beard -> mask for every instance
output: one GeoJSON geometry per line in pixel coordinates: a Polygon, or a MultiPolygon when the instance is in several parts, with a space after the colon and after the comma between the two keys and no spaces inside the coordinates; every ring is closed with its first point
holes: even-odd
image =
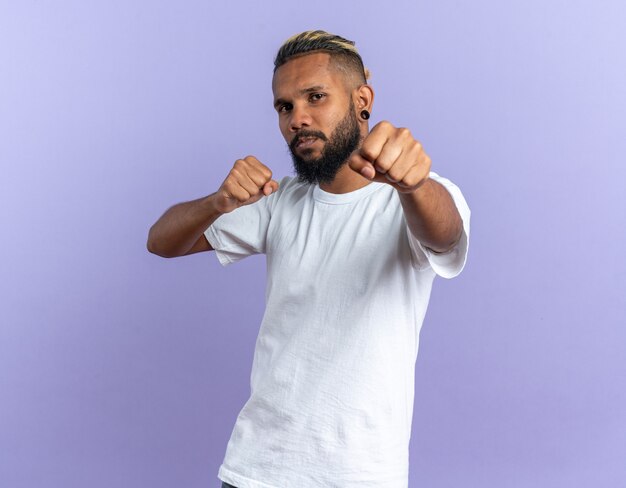
{"type": "MultiPolygon", "coordinates": [[[[354,110],[354,105],[351,101],[347,114],[339,123],[328,139],[321,131],[308,130],[304,129],[298,132],[289,145],[295,171],[300,182],[312,184],[331,183],[340,169],[347,161],[352,152],[358,148],[361,139],[359,126],[354,110]],[[305,159],[296,153],[296,144],[304,137],[315,137],[325,142],[320,157],[316,159],[305,159]]],[[[312,153],[313,149],[305,149],[302,154],[312,153]]]]}

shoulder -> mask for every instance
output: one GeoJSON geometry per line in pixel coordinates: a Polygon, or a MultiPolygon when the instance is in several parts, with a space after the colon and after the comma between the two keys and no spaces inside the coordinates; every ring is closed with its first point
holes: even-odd
{"type": "Polygon", "coordinates": [[[300,188],[309,186],[308,184],[300,182],[296,177],[292,176],[284,176],[279,182],[279,192],[281,188],[283,191],[288,190],[292,190],[296,188],[300,188]]]}
{"type": "Polygon", "coordinates": [[[279,182],[279,189],[271,196],[275,196],[276,203],[280,202],[281,205],[295,200],[299,200],[306,196],[310,191],[311,185],[301,182],[295,176],[284,176],[279,182]]]}

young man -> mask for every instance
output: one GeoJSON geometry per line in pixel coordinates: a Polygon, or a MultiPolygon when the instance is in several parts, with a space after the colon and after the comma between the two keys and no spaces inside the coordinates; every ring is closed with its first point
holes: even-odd
{"type": "Polygon", "coordinates": [[[272,179],[272,171],[252,155],[238,160],[218,190],[210,196],[171,207],[150,229],[147,249],[166,258],[214,249],[221,264],[226,265],[258,252],[267,254],[266,309],[257,340],[251,375],[251,395],[238,417],[217,477],[227,484],[240,488],[350,487],[406,488],[408,484],[408,453],[414,398],[414,371],[420,331],[435,275],[451,278],[461,272],[467,255],[470,211],[458,187],[430,170],[431,160],[409,131],[384,121],[369,129],[374,93],[353,42],[322,31],[306,31],[287,40],[277,54],[272,85],[280,129],[292,153],[297,178],[272,179]]]}

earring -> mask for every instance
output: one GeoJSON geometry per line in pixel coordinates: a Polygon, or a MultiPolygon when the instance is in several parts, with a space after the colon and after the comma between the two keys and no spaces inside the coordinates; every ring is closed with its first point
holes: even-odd
{"type": "Polygon", "coordinates": [[[366,110],[362,110],[360,113],[361,118],[365,120],[368,120],[370,117],[370,113],[366,110]]]}

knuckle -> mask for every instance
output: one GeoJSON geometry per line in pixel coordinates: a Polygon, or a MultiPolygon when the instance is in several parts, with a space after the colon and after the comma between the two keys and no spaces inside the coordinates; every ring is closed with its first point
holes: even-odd
{"type": "Polygon", "coordinates": [[[409,174],[404,178],[403,183],[410,187],[412,187],[418,184],[420,180],[415,174],[409,174]]]}
{"type": "Polygon", "coordinates": [[[361,154],[367,159],[372,160],[376,158],[376,156],[377,156],[372,148],[368,146],[363,146],[361,150],[361,154]]]}
{"type": "Polygon", "coordinates": [[[225,193],[232,194],[232,185],[231,180],[227,178],[224,182],[222,186],[222,188],[225,193]]]}
{"type": "Polygon", "coordinates": [[[362,160],[354,157],[350,157],[348,160],[348,166],[349,166],[353,169],[358,169],[362,168],[365,164],[362,160]]]}
{"type": "Polygon", "coordinates": [[[241,177],[242,173],[240,169],[241,168],[236,166],[231,169],[230,174],[233,178],[238,179],[241,177]]]}
{"type": "Polygon", "coordinates": [[[248,191],[242,188],[240,192],[236,195],[238,196],[236,197],[239,202],[243,203],[250,199],[251,195],[248,192],[248,191]]]}
{"type": "Polygon", "coordinates": [[[407,139],[412,137],[411,133],[409,129],[405,127],[403,127],[398,129],[398,133],[400,137],[407,139]]]}
{"type": "Polygon", "coordinates": [[[422,159],[421,152],[420,148],[415,143],[411,142],[405,146],[405,150],[403,151],[406,155],[407,159],[408,158],[415,163],[419,162],[422,159]]]}
{"type": "Polygon", "coordinates": [[[398,181],[402,180],[402,175],[399,169],[397,169],[394,167],[392,167],[388,172],[387,174],[393,179],[396,181],[398,181]]]}
{"type": "Polygon", "coordinates": [[[392,167],[389,161],[384,159],[381,159],[376,161],[376,166],[380,168],[386,172],[393,168],[392,167]]]}

